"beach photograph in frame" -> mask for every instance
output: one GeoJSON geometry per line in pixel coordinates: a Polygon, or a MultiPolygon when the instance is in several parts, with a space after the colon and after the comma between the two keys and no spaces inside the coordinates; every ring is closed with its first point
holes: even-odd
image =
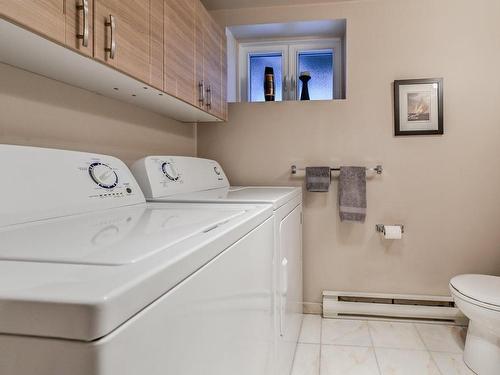
{"type": "Polygon", "coordinates": [[[395,125],[395,135],[423,135],[444,134],[443,119],[443,78],[426,79],[398,80],[394,81],[394,103],[395,125]]]}

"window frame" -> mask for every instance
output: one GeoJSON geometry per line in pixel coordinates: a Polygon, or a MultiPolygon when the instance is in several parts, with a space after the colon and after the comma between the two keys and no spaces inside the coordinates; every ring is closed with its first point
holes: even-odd
{"type": "Polygon", "coordinates": [[[301,74],[298,71],[299,62],[298,64],[299,53],[304,52],[312,52],[310,53],[318,52],[333,51],[333,85],[332,100],[340,99],[342,94],[342,47],[340,39],[329,39],[327,40],[317,40],[304,43],[297,42],[297,43],[290,44],[289,52],[290,56],[294,56],[296,57],[289,60],[290,67],[289,68],[289,74],[293,73],[295,76],[295,98],[299,97],[300,95],[298,91],[298,74],[301,74]]]}
{"type": "MultiPolygon", "coordinates": [[[[276,54],[281,53],[282,57],[282,73],[285,71],[288,60],[288,45],[271,41],[267,42],[262,42],[240,43],[239,54],[239,61],[241,62],[239,65],[239,78],[238,82],[239,86],[238,90],[239,96],[239,101],[249,102],[250,94],[249,75],[250,77],[250,56],[255,55],[276,54]]],[[[283,97],[283,91],[282,94],[282,99],[283,97]]]]}
{"type": "Polygon", "coordinates": [[[342,95],[343,76],[342,75],[342,43],[341,38],[324,38],[320,39],[284,40],[273,40],[246,42],[239,43],[239,53],[237,91],[238,96],[237,100],[241,102],[249,102],[250,94],[250,85],[248,84],[250,65],[250,56],[254,54],[278,53],[282,53],[282,101],[291,100],[297,100],[299,95],[297,78],[298,57],[300,52],[322,52],[326,50],[333,51],[333,87],[332,100],[341,99],[342,95]],[[294,89],[290,95],[286,90],[291,85],[294,89]]]}

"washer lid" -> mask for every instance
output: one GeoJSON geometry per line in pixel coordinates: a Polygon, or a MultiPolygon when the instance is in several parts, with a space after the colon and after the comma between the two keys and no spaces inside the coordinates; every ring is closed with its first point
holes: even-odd
{"type": "MultiPolygon", "coordinates": [[[[95,340],[108,334],[145,308],[234,244],[241,240],[272,216],[271,205],[228,205],[174,204],[158,203],[120,208],[94,213],[24,224],[0,230],[0,333],[4,334],[49,337],[86,341],[95,340]]],[[[249,242],[249,246],[272,246],[272,230],[266,230],[268,240],[256,243],[249,242]]]]}
{"type": "Polygon", "coordinates": [[[451,279],[450,284],[452,287],[462,294],[470,298],[478,301],[484,303],[500,307],[500,277],[494,276],[475,274],[466,274],[457,276],[451,279]]]}
{"type": "Polygon", "coordinates": [[[209,209],[190,207],[149,208],[145,203],[132,206],[113,209],[94,213],[41,221],[22,225],[0,228],[0,261],[15,261],[117,266],[119,265],[135,263],[153,255],[189,238],[212,229],[245,214],[245,209],[209,209]]]}

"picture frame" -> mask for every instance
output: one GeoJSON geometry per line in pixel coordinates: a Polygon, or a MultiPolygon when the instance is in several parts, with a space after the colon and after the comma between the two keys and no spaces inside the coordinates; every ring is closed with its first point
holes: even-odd
{"type": "Polygon", "coordinates": [[[425,79],[394,80],[394,106],[395,128],[395,136],[422,135],[444,135],[443,105],[443,78],[429,78],[425,79]]]}

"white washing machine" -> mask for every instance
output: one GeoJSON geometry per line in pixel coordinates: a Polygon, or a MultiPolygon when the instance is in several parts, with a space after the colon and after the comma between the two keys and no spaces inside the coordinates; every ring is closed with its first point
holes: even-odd
{"type": "Polygon", "coordinates": [[[271,305],[272,297],[271,265],[274,235],[271,205],[147,204],[139,187],[127,167],[117,158],[85,153],[15,146],[0,145],[0,168],[2,175],[0,190],[0,375],[201,375],[265,374],[268,369],[273,341],[269,333],[273,326],[271,305]]]}
{"type": "Polygon", "coordinates": [[[273,374],[286,375],[290,373],[302,321],[303,303],[302,278],[302,192],[300,187],[231,187],[223,169],[216,161],[200,158],[173,156],[149,156],[138,161],[132,165],[131,169],[148,200],[157,202],[224,203],[244,203],[248,204],[265,203],[272,204],[275,233],[275,248],[273,256],[273,275],[275,295],[273,306],[275,313],[275,363],[273,374]]]}

